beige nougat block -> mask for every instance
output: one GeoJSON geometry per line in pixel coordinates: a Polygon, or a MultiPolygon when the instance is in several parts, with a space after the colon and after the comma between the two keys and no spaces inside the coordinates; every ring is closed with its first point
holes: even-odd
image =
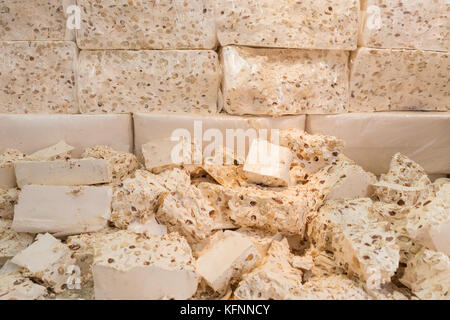
{"type": "Polygon", "coordinates": [[[227,46],[222,49],[221,58],[224,76],[222,85],[224,108],[229,114],[269,115],[276,116],[292,114],[318,114],[341,113],[346,111],[348,102],[348,52],[342,51],[275,49],[267,49],[227,46]]]}
{"type": "Polygon", "coordinates": [[[0,40],[28,40],[32,41],[39,40],[70,40],[74,39],[74,32],[66,27],[66,11],[70,5],[75,4],[75,0],[35,0],[31,1],[13,0],[2,0],[0,3],[0,18],[1,22],[0,31],[0,40]]]}
{"type": "Polygon", "coordinates": [[[21,161],[15,164],[15,171],[18,185],[20,188],[25,185],[77,185],[89,185],[107,183],[111,182],[112,177],[110,168],[106,159],[94,159],[88,158],[86,159],[76,159],[64,161],[21,161]]]}
{"type": "Polygon", "coordinates": [[[111,213],[111,205],[112,191],[110,187],[77,186],[78,187],[62,186],[46,186],[28,185],[23,187],[19,197],[18,203],[15,207],[14,219],[12,228],[17,231],[22,232],[38,233],[47,232],[60,236],[89,232],[96,232],[106,227],[111,213]]]}
{"type": "Polygon", "coordinates": [[[218,0],[216,4],[216,16],[218,37],[222,46],[229,44],[235,44],[262,47],[276,47],[314,49],[333,49],[352,50],[356,48],[359,10],[359,0],[330,0],[326,1],[308,0],[299,1],[285,0],[218,0]]]}
{"type": "Polygon", "coordinates": [[[199,278],[194,269],[194,263],[191,249],[184,238],[175,233],[161,236],[153,236],[146,238],[127,231],[119,231],[105,236],[93,243],[94,253],[94,261],[92,266],[95,290],[95,299],[114,300],[130,299],[139,300],[174,299],[189,299],[197,290],[199,278]]]}
{"type": "Polygon", "coordinates": [[[0,67],[0,83],[3,88],[0,92],[0,113],[43,113],[47,114],[60,113],[79,113],[76,91],[77,49],[75,43],[68,41],[2,41],[0,45],[0,52],[3,58],[0,67]]]}
{"type": "Polygon", "coordinates": [[[135,51],[119,50],[109,50],[105,51],[81,51],[80,56],[80,64],[78,78],[78,94],[82,113],[110,113],[155,112],[213,114],[217,113],[217,101],[220,81],[219,77],[220,73],[217,54],[213,51],[205,50],[176,50],[172,51],[150,50],[135,51]]]}
{"type": "Polygon", "coordinates": [[[118,0],[106,0],[101,1],[91,0],[78,0],[77,2],[82,11],[83,22],[80,30],[77,30],[77,42],[80,48],[85,49],[212,49],[217,45],[214,16],[214,1],[208,0],[183,1],[179,0],[144,0],[140,1],[118,0]]]}
{"type": "Polygon", "coordinates": [[[419,0],[405,0],[401,1],[383,0],[363,0],[361,4],[360,32],[358,42],[360,47],[391,48],[404,48],[443,51],[450,51],[450,43],[449,39],[450,33],[450,16],[449,18],[450,3],[446,0],[423,1],[419,0]]]}
{"type": "Polygon", "coordinates": [[[450,57],[449,53],[417,50],[360,48],[352,53],[350,70],[350,99],[349,112],[398,111],[412,110],[417,111],[443,111],[450,110],[450,90],[448,85],[449,81],[450,57]]]}

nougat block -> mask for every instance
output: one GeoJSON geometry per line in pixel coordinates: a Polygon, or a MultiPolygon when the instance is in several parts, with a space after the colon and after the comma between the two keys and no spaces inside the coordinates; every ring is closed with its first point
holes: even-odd
{"type": "Polygon", "coordinates": [[[46,114],[63,113],[70,114],[79,113],[76,90],[77,50],[75,43],[68,41],[2,41],[0,45],[0,52],[3,58],[0,64],[0,84],[2,88],[0,92],[0,113],[41,113],[46,114]]]}
{"type": "Polygon", "coordinates": [[[218,0],[216,4],[216,17],[218,37],[222,46],[233,44],[261,47],[275,47],[313,49],[353,50],[356,48],[359,10],[359,0],[334,0],[328,1],[306,0],[301,1],[281,0],[218,0]]]}
{"type": "Polygon", "coordinates": [[[153,236],[146,238],[136,234],[125,231],[120,231],[104,236],[98,241],[94,241],[93,246],[94,250],[93,273],[95,293],[95,299],[104,300],[121,300],[125,299],[144,300],[169,299],[188,299],[193,296],[197,289],[199,278],[194,269],[194,264],[191,249],[184,238],[175,233],[161,236],[153,236]]]}
{"type": "Polygon", "coordinates": [[[222,49],[221,58],[224,76],[222,86],[224,108],[228,113],[238,115],[269,115],[276,116],[292,114],[318,114],[341,113],[346,111],[348,102],[348,53],[344,51],[306,50],[284,49],[268,49],[227,46],[222,49]]]}
{"type": "Polygon", "coordinates": [[[2,0],[0,3],[0,18],[1,22],[0,31],[0,40],[22,41],[27,40],[33,41],[40,40],[49,40],[53,41],[60,40],[74,40],[74,31],[65,27],[67,26],[66,20],[67,16],[66,11],[70,5],[75,4],[75,0],[35,0],[31,1],[13,0],[2,0]]]}
{"type": "Polygon", "coordinates": [[[360,48],[352,53],[350,72],[350,99],[349,112],[399,111],[444,111],[449,110],[450,90],[448,86],[448,71],[450,67],[450,53],[416,50],[360,48]]]}
{"type": "Polygon", "coordinates": [[[214,1],[210,0],[180,1],[166,0],[145,0],[139,1],[117,0],[98,1],[94,0],[78,0],[77,3],[82,11],[83,22],[80,30],[77,30],[77,42],[79,47],[84,49],[212,49],[217,45],[214,16],[214,1]]]}
{"type": "Polygon", "coordinates": [[[386,0],[363,0],[361,6],[360,32],[358,42],[360,47],[385,48],[401,48],[444,51],[450,51],[449,30],[450,26],[449,7],[450,3],[446,0],[423,1],[411,0],[396,1],[386,0]]]}
{"type": "Polygon", "coordinates": [[[205,50],[175,50],[171,51],[153,50],[130,51],[126,50],[113,50],[99,51],[81,51],[78,81],[78,93],[82,113],[116,113],[149,112],[212,114],[217,113],[217,99],[219,87],[219,71],[217,54],[213,51],[205,50]]]}

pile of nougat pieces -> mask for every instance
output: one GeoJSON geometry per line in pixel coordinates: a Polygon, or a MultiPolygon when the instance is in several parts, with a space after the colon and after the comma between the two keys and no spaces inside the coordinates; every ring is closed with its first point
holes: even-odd
{"type": "MultiPolygon", "coordinates": [[[[366,171],[343,154],[344,142],[334,137],[308,134],[296,129],[280,130],[279,145],[258,139],[252,143],[246,159],[235,159],[230,163],[206,159],[199,165],[153,161],[158,154],[144,151],[145,166],[132,154],[117,151],[105,145],[87,148],[79,159],[71,156],[73,148],[63,141],[28,156],[17,150],[8,150],[0,156],[0,170],[2,182],[16,178],[17,186],[0,190],[0,299],[139,299],[306,300],[317,299],[356,300],[449,299],[450,275],[450,179],[442,178],[432,183],[422,167],[402,154],[394,154],[388,172],[378,177],[366,171]],[[260,145],[269,145],[277,156],[260,164],[252,160],[260,145]]],[[[235,157],[233,150],[225,150],[218,155],[235,157]]]]}

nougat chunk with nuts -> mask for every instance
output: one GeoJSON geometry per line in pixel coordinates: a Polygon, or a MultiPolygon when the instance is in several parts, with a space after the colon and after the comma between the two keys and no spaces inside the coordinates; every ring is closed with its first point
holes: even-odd
{"type": "Polygon", "coordinates": [[[187,170],[178,168],[174,168],[172,169],[168,169],[163,171],[157,175],[154,176],[157,181],[165,188],[169,191],[174,191],[178,188],[188,187],[191,183],[191,178],[187,170]]]}
{"type": "Polygon", "coordinates": [[[309,191],[305,188],[293,187],[283,189],[261,188],[254,186],[242,188],[235,190],[229,203],[231,219],[238,225],[245,227],[252,227],[264,230],[274,233],[280,232],[286,235],[290,235],[303,234],[307,215],[316,209],[320,203],[315,194],[309,191]]]}
{"type": "Polygon", "coordinates": [[[362,287],[355,282],[343,275],[333,275],[326,277],[317,277],[311,279],[302,285],[295,297],[295,299],[302,300],[369,300],[370,296],[366,293],[362,287]]]}
{"type": "Polygon", "coordinates": [[[251,237],[242,234],[234,231],[217,232],[210,240],[208,245],[202,251],[198,253],[198,258],[196,262],[196,270],[199,275],[203,277],[211,288],[218,292],[225,292],[231,283],[240,280],[243,274],[249,272],[260,262],[263,257],[261,253],[253,242],[251,237]]]}
{"type": "Polygon", "coordinates": [[[112,184],[115,185],[120,184],[121,181],[130,176],[139,168],[139,163],[135,155],[130,153],[125,152],[117,151],[112,148],[108,146],[94,146],[84,150],[81,158],[89,158],[104,159],[108,160],[111,167],[112,175],[112,184]]]}
{"type": "Polygon", "coordinates": [[[309,178],[308,183],[312,188],[317,188],[324,197],[328,200],[354,199],[372,196],[373,190],[372,185],[377,181],[376,176],[371,173],[364,171],[364,169],[351,160],[343,156],[339,156],[335,163],[327,166],[321,169],[309,178]]]}
{"type": "Polygon", "coordinates": [[[237,227],[235,223],[231,220],[230,215],[230,210],[228,202],[231,198],[230,190],[220,185],[206,182],[201,182],[197,186],[201,192],[204,197],[210,202],[210,204],[214,209],[213,217],[214,223],[214,229],[218,230],[221,229],[233,229],[237,227]]]}
{"type": "Polygon", "coordinates": [[[414,240],[432,250],[439,251],[444,253],[450,256],[450,202],[447,198],[450,193],[450,184],[444,184],[434,197],[429,199],[423,205],[411,209],[407,217],[407,221],[406,228],[409,234],[414,240]]]}
{"type": "Polygon", "coordinates": [[[372,204],[371,199],[357,199],[353,200],[329,201],[322,207],[316,215],[310,218],[308,230],[308,234],[317,248],[334,252],[334,257],[337,263],[349,273],[357,275],[370,289],[377,288],[381,285],[388,282],[397,269],[399,262],[399,249],[395,241],[395,233],[389,230],[388,223],[378,222],[371,212],[372,204]]]}
{"type": "Polygon", "coordinates": [[[0,274],[0,300],[38,300],[42,299],[47,296],[47,289],[43,286],[35,283],[30,280],[19,273],[13,273],[11,274],[0,274]]]}
{"type": "Polygon", "coordinates": [[[134,222],[140,222],[145,223],[154,213],[157,208],[161,196],[169,191],[161,185],[156,177],[148,171],[142,170],[135,171],[135,177],[126,179],[116,188],[113,195],[112,206],[111,220],[117,228],[125,229],[134,222]]]}
{"type": "Polygon", "coordinates": [[[12,220],[2,219],[0,217],[0,267],[9,259],[13,257],[18,253],[26,248],[33,242],[34,236],[30,234],[26,233],[21,233],[17,232],[12,229],[12,220]]]}
{"type": "Polygon", "coordinates": [[[403,276],[400,280],[402,283],[411,289],[413,293],[421,299],[428,300],[448,300],[450,295],[450,258],[446,254],[425,249],[423,249],[415,255],[408,263],[403,276]]]}
{"type": "Polygon", "coordinates": [[[279,300],[290,299],[297,294],[302,285],[302,271],[292,266],[293,256],[290,252],[288,243],[286,239],[280,241],[273,241],[265,257],[259,266],[249,273],[244,276],[234,293],[234,298],[240,300],[269,300],[267,299],[279,300]]]}
{"type": "Polygon", "coordinates": [[[146,237],[126,231],[119,231],[104,236],[93,244],[94,252],[93,273],[96,299],[127,299],[144,300],[167,299],[188,299],[194,295],[197,289],[199,278],[195,271],[193,258],[191,250],[185,239],[176,233],[172,233],[167,235],[146,237]]]}
{"type": "Polygon", "coordinates": [[[35,242],[25,249],[17,254],[11,261],[24,269],[23,274],[37,280],[47,287],[51,288],[56,293],[63,292],[67,286],[69,278],[71,274],[69,271],[71,266],[75,265],[75,260],[71,256],[71,252],[68,246],[47,233],[38,235],[35,242]]]}
{"type": "Polygon", "coordinates": [[[399,153],[398,153],[393,156],[388,173],[381,175],[379,182],[374,184],[374,192],[380,201],[391,204],[396,204],[400,207],[410,207],[422,202],[430,196],[434,194],[434,189],[432,184],[425,171],[421,166],[405,156],[399,153]]]}
{"type": "Polygon", "coordinates": [[[199,188],[192,185],[190,187],[179,189],[164,195],[161,200],[160,206],[156,213],[156,217],[160,223],[165,224],[169,232],[178,232],[186,238],[190,244],[206,239],[212,232],[215,228],[214,219],[215,210],[204,196],[199,188]]]}
{"type": "MultiPolygon", "coordinates": [[[[433,184],[435,192],[438,193],[441,188],[447,184],[450,184],[450,178],[440,178],[436,180],[435,180],[433,184]]],[[[450,198],[450,195],[449,196],[450,198]]]]}
{"type": "Polygon", "coordinates": [[[12,219],[14,214],[14,207],[17,203],[19,194],[19,190],[16,188],[12,188],[6,189],[0,188],[0,218],[5,218],[12,219]]]}
{"type": "Polygon", "coordinates": [[[252,143],[243,168],[245,175],[250,183],[258,184],[275,187],[285,187],[290,185],[290,169],[293,156],[289,148],[273,144],[263,139],[255,139],[252,143]]]}
{"type": "Polygon", "coordinates": [[[16,187],[16,179],[14,167],[14,163],[19,160],[23,160],[26,156],[25,154],[15,149],[6,149],[0,156],[0,188],[8,189],[11,188],[16,187]]]}
{"type": "Polygon", "coordinates": [[[66,160],[72,158],[72,152],[75,148],[69,145],[65,141],[61,141],[56,144],[40,150],[33,153],[26,157],[26,160],[43,161],[66,160]]]}
{"type": "Polygon", "coordinates": [[[312,135],[297,129],[280,130],[280,145],[289,148],[295,156],[292,162],[292,167],[295,168],[295,176],[297,182],[301,182],[306,181],[309,176],[325,166],[335,163],[339,154],[341,154],[344,147],[344,142],[336,137],[323,135],[312,135]]]}

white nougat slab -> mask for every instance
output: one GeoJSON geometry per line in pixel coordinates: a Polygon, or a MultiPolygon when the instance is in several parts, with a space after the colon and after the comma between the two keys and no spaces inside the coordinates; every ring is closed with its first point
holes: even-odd
{"type": "Polygon", "coordinates": [[[89,185],[105,183],[111,182],[111,171],[108,165],[108,161],[104,159],[95,159],[88,158],[84,159],[76,159],[64,161],[20,161],[15,164],[15,172],[17,181],[17,185],[21,188],[25,185],[51,185],[66,186],[89,185]]]}
{"type": "Polygon", "coordinates": [[[23,187],[19,197],[18,203],[15,207],[13,224],[12,228],[18,232],[39,233],[47,232],[59,236],[98,231],[106,227],[111,213],[112,188],[108,187],[78,186],[77,187],[65,186],[46,186],[28,185],[23,187]]]}

